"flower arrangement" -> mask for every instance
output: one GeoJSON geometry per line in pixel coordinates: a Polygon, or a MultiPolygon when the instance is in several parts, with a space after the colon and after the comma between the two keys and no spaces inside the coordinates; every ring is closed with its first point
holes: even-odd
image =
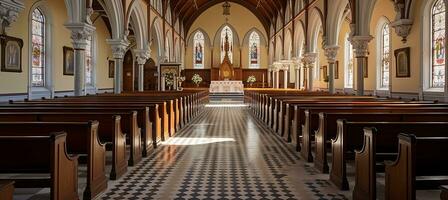
{"type": "Polygon", "coordinates": [[[175,82],[174,78],[174,74],[172,73],[166,73],[165,76],[165,83],[167,87],[171,87],[174,86],[175,82]]]}
{"type": "Polygon", "coordinates": [[[199,84],[203,81],[202,77],[198,74],[194,74],[192,78],[192,82],[198,86],[199,86],[199,84]]]}
{"type": "Polygon", "coordinates": [[[256,82],[256,77],[252,75],[248,77],[247,82],[247,83],[252,84],[256,82]]]}

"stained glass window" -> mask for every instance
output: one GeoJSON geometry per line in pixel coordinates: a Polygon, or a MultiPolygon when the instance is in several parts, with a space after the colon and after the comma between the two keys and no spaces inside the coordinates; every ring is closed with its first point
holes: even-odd
{"type": "Polygon", "coordinates": [[[347,39],[345,43],[346,58],[345,65],[345,88],[353,88],[353,80],[354,66],[354,62],[353,47],[349,40],[348,42],[348,36],[347,39]]]}
{"type": "Polygon", "coordinates": [[[45,18],[41,11],[37,8],[33,11],[32,20],[32,86],[37,87],[45,87],[45,18]]]}
{"type": "Polygon", "coordinates": [[[432,88],[443,88],[445,84],[445,5],[444,0],[438,0],[434,5],[432,9],[432,47],[433,51],[432,60],[432,88]]]}
{"type": "Polygon", "coordinates": [[[385,23],[382,29],[382,40],[381,65],[381,72],[380,88],[387,89],[389,86],[389,80],[390,60],[390,29],[389,24],[385,23]]]}
{"type": "Polygon", "coordinates": [[[197,68],[204,68],[204,40],[205,42],[204,36],[202,32],[198,31],[194,36],[194,67],[197,68]]]}
{"type": "Polygon", "coordinates": [[[93,56],[92,55],[93,48],[92,43],[92,37],[89,37],[87,41],[87,44],[85,53],[86,59],[85,57],[86,63],[86,68],[85,79],[86,85],[91,85],[93,84],[92,77],[93,74],[92,69],[93,66],[92,59],[93,56]]]}
{"type": "Polygon", "coordinates": [[[228,37],[229,49],[228,54],[230,62],[233,63],[233,33],[229,26],[226,26],[222,29],[221,34],[221,63],[224,59],[225,53],[225,48],[226,36],[228,37]]]}
{"type": "Polygon", "coordinates": [[[258,33],[254,31],[254,32],[251,33],[249,40],[249,48],[250,68],[259,68],[260,64],[259,65],[260,47],[260,38],[258,33]]]}

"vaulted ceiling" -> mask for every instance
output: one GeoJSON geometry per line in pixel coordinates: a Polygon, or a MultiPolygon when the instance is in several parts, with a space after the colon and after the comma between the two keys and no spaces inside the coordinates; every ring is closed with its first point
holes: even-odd
{"type": "MultiPolygon", "coordinates": [[[[188,31],[191,26],[196,19],[206,10],[211,7],[217,4],[225,2],[227,0],[171,0],[172,13],[180,18],[180,20],[184,22],[185,30],[188,31]]],[[[245,7],[253,13],[261,22],[264,26],[267,32],[268,31],[273,19],[277,16],[279,12],[285,8],[287,4],[287,0],[228,0],[229,2],[233,2],[241,5],[245,7]]]]}

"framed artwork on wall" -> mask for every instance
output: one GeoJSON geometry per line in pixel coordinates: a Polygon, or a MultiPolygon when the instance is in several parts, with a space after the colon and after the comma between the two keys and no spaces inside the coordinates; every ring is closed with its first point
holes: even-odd
{"type": "Polygon", "coordinates": [[[73,48],[64,46],[63,49],[63,75],[73,76],[74,74],[74,50],[73,48]]]}
{"type": "Polygon", "coordinates": [[[1,60],[1,71],[6,72],[18,72],[18,73],[22,72],[22,56],[23,40],[19,38],[10,37],[5,35],[1,35],[0,38],[1,46],[0,50],[1,60]]]}
{"type": "Polygon", "coordinates": [[[404,48],[398,49],[394,51],[396,62],[396,77],[399,78],[403,78],[410,77],[410,47],[406,47],[408,48],[404,48]]]}
{"type": "Polygon", "coordinates": [[[321,70],[322,68],[322,74],[321,72],[322,76],[322,80],[323,80],[327,79],[328,75],[328,68],[325,64],[325,66],[322,66],[321,70]]]}
{"type": "Polygon", "coordinates": [[[109,78],[114,78],[115,68],[114,70],[115,65],[115,61],[114,60],[110,60],[108,61],[109,73],[109,78]]]}

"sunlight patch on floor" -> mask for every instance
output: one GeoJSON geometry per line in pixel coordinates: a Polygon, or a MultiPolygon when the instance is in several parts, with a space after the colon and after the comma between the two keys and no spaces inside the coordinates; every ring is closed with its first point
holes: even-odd
{"type": "Polygon", "coordinates": [[[173,137],[175,138],[170,138],[170,139],[164,142],[161,143],[164,145],[170,145],[185,146],[189,146],[200,145],[216,143],[229,142],[235,142],[235,139],[233,138],[200,138],[180,137],[173,137]]]}

